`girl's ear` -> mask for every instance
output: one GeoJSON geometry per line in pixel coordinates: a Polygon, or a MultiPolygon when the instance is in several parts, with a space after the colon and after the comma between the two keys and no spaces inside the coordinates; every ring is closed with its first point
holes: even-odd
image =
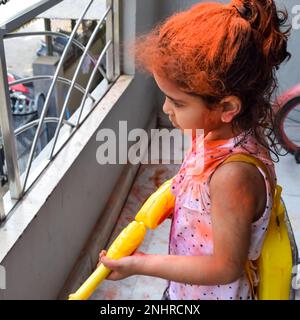
{"type": "Polygon", "coordinates": [[[220,105],[222,109],[221,114],[221,121],[225,123],[231,123],[235,116],[236,116],[241,112],[242,106],[241,100],[238,97],[234,96],[229,96],[221,100],[220,105]]]}

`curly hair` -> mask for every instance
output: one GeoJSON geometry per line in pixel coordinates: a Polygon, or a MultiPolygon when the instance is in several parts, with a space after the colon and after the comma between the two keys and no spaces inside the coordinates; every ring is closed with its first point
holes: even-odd
{"type": "Polygon", "coordinates": [[[291,28],[287,23],[288,16],[287,11],[278,11],[273,0],[235,0],[228,4],[213,2],[201,3],[193,6],[189,10],[177,13],[155,27],[150,33],[138,37],[135,46],[137,68],[152,73],[154,72],[172,81],[184,92],[201,97],[207,104],[209,108],[214,108],[225,97],[231,95],[239,97],[242,103],[241,112],[232,120],[232,129],[236,131],[241,129],[254,134],[258,142],[267,148],[278,157],[278,150],[276,140],[273,134],[274,128],[274,119],[272,97],[278,86],[276,72],[283,61],[290,59],[291,55],[287,50],[287,43],[291,28]]]}

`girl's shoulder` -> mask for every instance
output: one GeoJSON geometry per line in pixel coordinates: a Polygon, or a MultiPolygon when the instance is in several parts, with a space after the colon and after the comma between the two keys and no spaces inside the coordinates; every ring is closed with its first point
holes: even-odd
{"type": "Polygon", "coordinates": [[[265,178],[257,168],[251,164],[242,162],[229,162],[216,169],[210,180],[209,186],[211,201],[216,197],[224,197],[224,206],[229,198],[240,203],[242,205],[246,204],[252,206],[254,210],[253,213],[254,215],[253,220],[257,220],[264,212],[267,199],[267,191],[265,178]]]}

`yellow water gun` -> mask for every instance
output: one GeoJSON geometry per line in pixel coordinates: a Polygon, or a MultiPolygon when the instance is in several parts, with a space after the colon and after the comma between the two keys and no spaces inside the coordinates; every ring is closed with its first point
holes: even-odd
{"type": "MultiPolygon", "coordinates": [[[[163,222],[173,211],[175,201],[175,197],[171,192],[171,186],[172,178],[160,186],[156,192],[155,192],[149,197],[135,217],[135,221],[132,222],[122,231],[109,248],[106,256],[111,259],[119,259],[126,256],[130,256],[142,243],[147,232],[147,228],[153,230],[163,222]]],[[[87,300],[95,290],[106,277],[110,274],[111,270],[102,264],[100,265],[83,284],[74,294],[70,294],[69,300],[87,300]]]]}

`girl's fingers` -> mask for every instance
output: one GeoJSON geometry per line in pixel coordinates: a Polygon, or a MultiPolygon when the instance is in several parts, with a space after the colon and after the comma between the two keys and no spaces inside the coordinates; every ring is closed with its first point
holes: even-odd
{"type": "Polygon", "coordinates": [[[99,254],[99,260],[97,265],[97,269],[101,264],[102,262],[101,261],[102,257],[106,256],[107,253],[106,250],[101,250],[101,252],[99,254]]]}
{"type": "Polygon", "coordinates": [[[109,280],[114,281],[122,280],[123,278],[119,273],[115,272],[111,272],[110,275],[105,279],[109,280]]]}
{"type": "Polygon", "coordinates": [[[106,250],[101,250],[100,254],[99,252],[99,257],[100,259],[107,254],[106,250]]]}
{"type": "Polygon", "coordinates": [[[119,263],[121,263],[117,260],[112,260],[104,256],[104,257],[101,258],[101,264],[102,262],[104,266],[109,268],[112,269],[119,267],[119,263]]]}
{"type": "Polygon", "coordinates": [[[100,267],[101,263],[102,265],[101,258],[99,258],[99,260],[97,264],[97,268],[100,267]]]}

